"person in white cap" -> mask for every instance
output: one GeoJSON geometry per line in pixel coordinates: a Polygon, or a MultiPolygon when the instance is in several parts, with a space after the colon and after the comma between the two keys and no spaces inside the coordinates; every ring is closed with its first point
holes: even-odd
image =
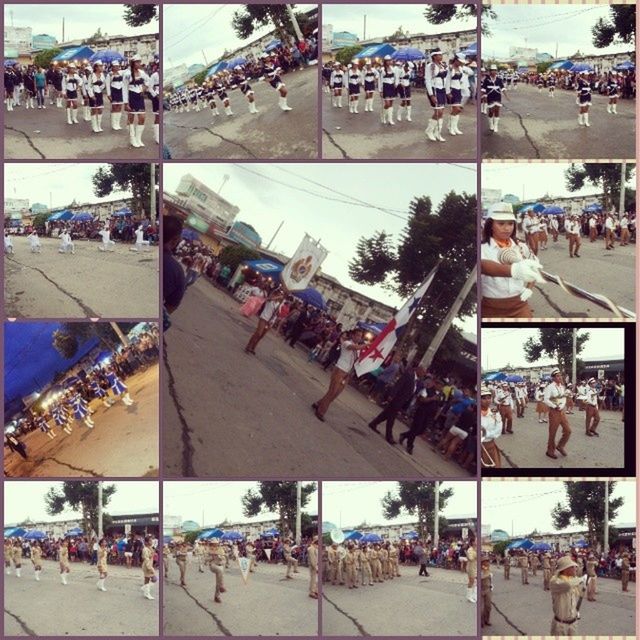
{"type": "Polygon", "coordinates": [[[456,53],[449,65],[447,75],[445,81],[445,89],[450,105],[450,117],[448,130],[451,135],[461,135],[463,134],[458,125],[463,108],[463,99],[462,92],[463,80],[466,75],[466,70],[464,66],[466,62],[466,58],[461,53],[456,53]]]}
{"type": "Polygon", "coordinates": [[[513,400],[509,385],[507,382],[503,382],[500,387],[496,392],[495,401],[498,406],[499,411],[502,421],[502,436],[508,433],[513,434],[513,400]]]}
{"type": "Polygon", "coordinates": [[[538,218],[533,209],[529,209],[522,221],[522,229],[525,234],[526,241],[532,253],[537,256],[538,255],[539,245],[540,223],[538,218]]]}
{"type": "Polygon", "coordinates": [[[589,78],[589,72],[585,70],[581,72],[577,80],[576,86],[577,94],[576,103],[579,107],[578,124],[582,126],[590,127],[589,118],[589,109],[592,103],[591,92],[592,92],[590,79],[589,78]]]}
{"type": "MultiPolygon", "coordinates": [[[[233,116],[234,114],[231,108],[227,90],[227,85],[221,74],[214,74],[211,79],[213,86],[213,90],[221,101],[227,116],[233,116]]],[[[189,112],[189,106],[187,105],[186,111],[189,112]]]]}
{"type": "Polygon", "coordinates": [[[90,78],[92,71],[91,65],[88,64],[88,61],[85,61],[85,64],[79,66],[79,74],[82,80],[80,87],[80,91],[82,99],[83,113],[83,120],[86,122],[91,122],[91,111],[89,87],[90,83],[90,78]]]}
{"type": "Polygon", "coordinates": [[[557,243],[559,234],[559,227],[558,216],[552,214],[549,219],[549,229],[551,233],[554,243],[557,243]]]}
{"type": "Polygon", "coordinates": [[[397,69],[394,65],[390,56],[386,55],[383,60],[383,64],[378,77],[380,94],[383,103],[382,118],[382,123],[391,125],[395,124],[393,117],[393,108],[394,100],[397,94],[397,88],[399,80],[399,74],[397,69]]]}
{"type": "Polygon", "coordinates": [[[608,99],[607,112],[611,114],[617,114],[617,104],[619,96],[620,85],[618,79],[618,73],[613,69],[609,74],[607,82],[607,91],[608,99]]]}
{"type": "Polygon", "coordinates": [[[151,84],[148,76],[142,67],[141,59],[138,55],[131,57],[129,68],[123,73],[123,97],[125,104],[125,109],[128,115],[129,140],[132,147],[137,148],[145,146],[142,141],[142,137],[145,126],[145,114],[146,110],[144,96],[144,90],[151,90],[151,84]]]}
{"type": "Polygon", "coordinates": [[[480,419],[482,450],[481,457],[483,466],[490,466],[496,468],[501,468],[501,460],[500,451],[495,441],[502,435],[502,418],[495,405],[492,409],[492,393],[490,389],[482,384],[480,392],[480,419]]]}
{"type": "Polygon", "coordinates": [[[589,379],[587,387],[584,394],[585,417],[586,435],[589,436],[600,436],[597,432],[597,428],[600,421],[598,394],[596,386],[597,380],[594,378],[589,379]]]}
{"type": "Polygon", "coordinates": [[[115,60],[111,64],[111,69],[106,78],[106,92],[111,105],[111,111],[110,116],[112,130],[122,130],[121,121],[123,105],[123,77],[119,61],[115,60]]]}
{"type": "Polygon", "coordinates": [[[89,100],[91,115],[92,132],[104,132],[101,126],[104,106],[104,93],[106,89],[106,77],[103,70],[102,60],[96,60],[93,65],[93,69],[89,77],[87,88],[88,88],[89,100]]]}
{"type": "Polygon", "coordinates": [[[241,92],[247,99],[249,113],[254,114],[260,113],[255,104],[255,94],[242,67],[239,65],[234,68],[234,71],[232,77],[232,83],[238,86],[241,92]]]}
{"type": "Polygon", "coordinates": [[[483,79],[481,91],[486,95],[487,107],[487,114],[489,118],[489,129],[495,133],[498,133],[498,125],[500,117],[500,110],[502,106],[502,97],[504,94],[504,85],[503,80],[498,76],[496,64],[492,64],[489,71],[489,75],[483,79]]]}
{"type": "Polygon", "coordinates": [[[544,402],[544,393],[546,385],[544,383],[540,383],[535,392],[536,408],[536,412],[538,416],[538,423],[547,423],[548,420],[545,416],[550,412],[547,406],[544,402]]]}
{"type": "Polygon", "coordinates": [[[439,49],[437,49],[430,54],[431,61],[425,66],[425,85],[429,101],[433,109],[433,114],[425,130],[425,134],[429,140],[444,142],[446,141],[442,134],[444,119],[444,112],[447,100],[446,80],[448,73],[447,65],[443,61],[443,52],[439,49]]]}
{"type": "Polygon", "coordinates": [[[571,214],[565,224],[565,229],[569,243],[569,254],[570,258],[576,257],[580,257],[579,251],[581,244],[581,227],[578,214],[571,214]]]}
{"type": "Polygon", "coordinates": [[[481,67],[481,79],[479,87],[480,93],[480,113],[487,115],[487,96],[486,91],[482,88],[482,84],[486,75],[486,71],[484,67],[481,67]]]}
{"type": "Polygon", "coordinates": [[[378,70],[373,67],[370,60],[366,60],[363,72],[363,79],[365,94],[365,112],[373,112],[373,105],[374,95],[378,81],[378,70]]]}
{"type": "Polygon", "coordinates": [[[500,201],[492,206],[482,230],[481,255],[481,288],[482,292],[481,313],[483,318],[529,318],[533,316],[528,300],[532,294],[531,287],[536,283],[545,282],[540,273],[542,266],[526,244],[519,241],[516,237],[516,222],[512,205],[500,201]]]}
{"type": "Polygon", "coordinates": [[[412,122],[411,115],[412,111],[411,98],[411,80],[414,67],[413,63],[408,61],[401,65],[399,74],[397,92],[400,102],[397,112],[397,122],[403,121],[402,120],[403,111],[406,115],[406,121],[412,122]]]}
{"type": "Polygon", "coordinates": [[[70,232],[66,229],[63,229],[59,236],[60,244],[58,252],[66,254],[68,253],[75,254],[75,245],[71,238],[70,232]]]}
{"type": "Polygon", "coordinates": [[[342,100],[345,78],[345,73],[340,63],[336,62],[332,71],[330,78],[330,85],[332,93],[332,106],[335,108],[343,108],[342,100]]]}
{"type": "Polygon", "coordinates": [[[292,109],[288,104],[287,99],[288,91],[285,84],[280,77],[282,71],[280,67],[277,66],[277,57],[274,55],[266,58],[264,69],[264,75],[271,86],[278,92],[279,96],[278,103],[281,110],[286,111],[291,111],[292,109]]]}
{"type": "Polygon", "coordinates": [[[549,582],[552,601],[553,617],[550,628],[551,636],[578,636],[577,622],[579,618],[579,607],[586,592],[587,574],[580,578],[576,577],[576,571],[577,565],[570,556],[564,556],[558,562],[556,570],[549,582]]]}
{"type": "Polygon", "coordinates": [[[628,246],[630,238],[629,225],[629,217],[627,213],[623,212],[619,222],[620,230],[620,246],[628,246]]]}
{"type": "Polygon", "coordinates": [[[141,223],[135,231],[135,237],[136,239],[135,246],[130,248],[131,251],[135,251],[139,252],[144,251],[150,251],[150,243],[148,240],[144,240],[144,230],[141,223]]]}
{"type": "Polygon", "coordinates": [[[78,124],[77,118],[79,94],[83,81],[80,75],[78,74],[74,63],[70,63],[67,68],[67,72],[63,78],[63,90],[66,100],[66,115],[68,124],[78,124]]]}
{"type": "Polygon", "coordinates": [[[362,84],[362,75],[357,62],[355,61],[348,65],[347,74],[349,102],[349,112],[357,114],[358,112],[358,104],[360,92],[362,84]]]}
{"type": "Polygon", "coordinates": [[[556,450],[564,457],[568,455],[565,448],[570,438],[571,433],[571,429],[566,416],[566,405],[567,399],[566,392],[566,388],[563,382],[563,377],[559,369],[554,369],[551,373],[552,380],[545,389],[544,394],[544,402],[549,408],[548,440],[546,454],[549,458],[557,459],[556,450]],[[556,435],[559,427],[563,428],[560,440],[556,444],[556,435]]]}
{"type": "Polygon", "coordinates": [[[27,235],[30,245],[30,249],[32,253],[40,253],[42,248],[40,240],[37,232],[35,227],[28,236],[27,235]]]}
{"type": "Polygon", "coordinates": [[[605,243],[605,249],[610,250],[615,248],[615,230],[616,224],[612,212],[608,212],[605,217],[604,229],[605,243]]]}
{"type": "Polygon", "coordinates": [[[100,246],[98,247],[100,251],[115,251],[115,242],[110,239],[110,231],[108,223],[105,223],[104,227],[99,232],[102,242],[100,246]]]}

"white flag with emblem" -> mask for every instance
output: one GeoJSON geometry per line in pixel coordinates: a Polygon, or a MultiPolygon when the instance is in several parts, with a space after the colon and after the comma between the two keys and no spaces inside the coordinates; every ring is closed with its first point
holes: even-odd
{"type": "Polygon", "coordinates": [[[271,558],[271,555],[272,549],[268,548],[265,548],[264,551],[268,559],[269,562],[271,558]]]}
{"type": "Polygon", "coordinates": [[[247,584],[248,580],[249,573],[250,567],[250,561],[247,557],[238,556],[238,561],[244,583],[247,584]]]}
{"type": "Polygon", "coordinates": [[[298,248],[284,268],[281,274],[281,279],[284,286],[290,291],[300,291],[307,288],[311,280],[316,273],[327,256],[328,252],[325,248],[307,234],[305,234],[298,248]]]}

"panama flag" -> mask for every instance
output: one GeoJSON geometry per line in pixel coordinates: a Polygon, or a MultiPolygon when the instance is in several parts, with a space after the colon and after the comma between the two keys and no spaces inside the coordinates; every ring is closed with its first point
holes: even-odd
{"type": "Polygon", "coordinates": [[[433,280],[437,269],[437,265],[430,273],[427,278],[411,297],[389,322],[368,347],[362,351],[355,365],[356,376],[361,376],[380,367],[392,350],[397,341],[403,327],[405,327],[415,312],[433,280]]]}

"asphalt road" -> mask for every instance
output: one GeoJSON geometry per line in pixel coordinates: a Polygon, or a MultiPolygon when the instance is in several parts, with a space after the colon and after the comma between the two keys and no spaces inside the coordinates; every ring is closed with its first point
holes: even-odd
{"type": "Polygon", "coordinates": [[[302,566],[292,580],[285,579],[286,566],[282,565],[268,565],[260,562],[256,571],[249,575],[248,582],[244,585],[237,562],[225,571],[224,581],[227,591],[221,595],[222,603],[213,603],[215,576],[207,567],[203,573],[198,573],[197,565],[193,563],[188,565],[186,582],[188,587],[179,587],[179,574],[176,562],[170,559],[170,577],[163,582],[163,633],[168,636],[315,636],[318,632],[318,601],[308,596],[308,569],[302,566]]]}
{"type": "Polygon", "coordinates": [[[159,600],[157,586],[151,593],[157,598],[153,601],[145,599],[140,590],[143,580],[141,570],[109,565],[105,586],[106,592],[99,591],[96,586],[98,577],[96,568],[84,563],[71,563],[67,586],[61,583],[57,562],[44,560],[39,583],[35,581],[31,560],[24,560],[22,570],[22,577],[18,580],[12,568],[12,575],[4,577],[4,636],[102,636],[106,637],[125,636],[157,636],[159,632],[159,600]]]}
{"type": "Polygon", "coordinates": [[[555,98],[550,98],[544,89],[540,94],[535,87],[520,85],[516,91],[508,90],[501,110],[498,133],[490,132],[488,116],[481,116],[481,145],[483,158],[510,159],[518,158],[539,159],[635,159],[635,100],[619,100],[617,115],[607,114],[606,109],[608,101],[606,97],[594,94],[590,111],[590,127],[580,126],[578,122],[578,108],[575,103],[576,92],[557,89],[555,98]]]}
{"type": "Polygon", "coordinates": [[[4,111],[4,149],[5,159],[41,160],[46,159],[100,159],[134,161],[148,159],[158,160],[160,156],[159,145],[154,142],[153,119],[150,101],[146,101],[146,122],[142,140],[145,146],[141,148],[130,147],[129,134],[126,124],[126,114],[123,114],[121,122],[122,130],[117,131],[111,130],[109,105],[105,106],[102,123],[103,133],[94,133],[91,128],[91,122],[84,122],[82,106],[78,110],[78,124],[67,125],[66,108],[57,108],[48,104],[44,110],[26,110],[23,106],[15,108],[13,112],[4,111]]]}
{"type": "MultiPolygon", "coordinates": [[[[582,469],[619,468],[624,467],[624,425],[621,412],[600,411],[601,419],[598,429],[599,437],[587,437],[585,431],[585,413],[575,408],[574,413],[567,416],[572,432],[566,448],[569,455],[566,459],[559,454],[556,460],[545,456],[548,433],[548,424],[539,424],[535,408],[535,402],[530,402],[525,411],[525,418],[514,418],[513,433],[500,436],[497,443],[502,453],[503,468],[550,468],[567,469],[578,468],[582,469]]],[[[556,441],[561,437],[559,429],[556,441]]],[[[628,426],[633,429],[633,423],[628,426]]]]}
{"type": "MultiPolygon", "coordinates": [[[[343,95],[343,108],[332,107],[332,96],[322,92],[323,159],[433,159],[448,158],[460,161],[475,161],[477,144],[476,117],[476,104],[467,104],[460,118],[459,127],[464,135],[451,136],[448,132],[448,108],[446,112],[442,135],[447,142],[432,142],[425,136],[424,131],[433,112],[424,92],[415,92],[412,102],[412,122],[397,122],[394,126],[382,124],[380,120],[381,102],[378,93],[374,97],[373,112],[364,112],[364,94],[360,98],[357,115],[349,113],[348,96],[343,95]]],[[[398,99],[394,103],[394,121],[396,119],[398,99]]]]}
{"type": "MultiPolygon", "coordinates": [[[[414,456],[409,456],[402,447],[388,445],[381,434],[374,434],[366,425],[381,410],[353,388],[347,388],[330,408],[323,424],[314,417],[311,404],[322,397],[328,388],[329,376],[317,363],[308,363],[303,349],[292,349],[280,338],[269,333],[258,346],[256,356],[245,354],[244,348],[257,323],[256,318],[246,319],[239,312],[239,303],[201,278],[187,293],[180,308],[172,316],[173,325],[165,334],[165,375],[163,379],[164,471],[169,476],[242,478],[260,461],[260,472],[264,477],[293,478],[322,476],[326,478],[395,477],[417,478],[468,475],[458,465],[446,461],[422,440],[416,441],[414,456]]],[[[407,428],[396,421],[395,438],[407,428]]]]}
{"type": "Polygon", "coordinates": [[[220,116],[212,116],[208,107],[198,112],[180,113],[168,110],[164,115],[164,145],[169,149],[172,159],[312,159],[318,158],[317,139],[317,115],[318,67],[314,65],[301,70],[286,74],[283,78],[288,90],[288,104],[293,110],[285,112],[278,107],[279,94],[266,82],[252,82],[258,114],[249,113],[246,99],[241,92],[234,90],[229,93],[230,105],[234,115],[226,116],[220,100],[216,100],[220,116]]]}
{"type": "Polygon", "coordinates": [[[419,577],[417,567],[400,567],[401,577],[385,582],[350,590],[345,586],[335,586],[323,583],[322,630],[324,636],[471,636],[476,634],[477,620],[477,606],[466,600],[467,573],[449,570],[429,568],[430,577],[419,577]]]}
{"type": "MultiPolygon", "coordinates": [[[[542,571],[535,577],[529,572],[529,586],[521,585],[519,571],[512,568],[510,581],[503,580],[502,569],[492,564],[493,581],[494,587],[491,626],[483,629],[484,635],[505,636],[523,635],[534,636],[549,635],[552,616],[551,595],[542,588],[542,571]]],[[[614,636],[633,635],[635,628],[635,583],[629,582],[629,593],[622,592],[620,581],[610,579],[598,578],[596,601],[591,603],[585,598],[580,610],[581,619],[578,623],[578,634],[585,636],[614,636]]]]}
{"type": "Polygon", "coordinates": [[[51,238],[41,238],[42,253],[31,253],[27,237],[13,236],[14,254],[5,254],[5,312],[8,317],[27,318],[81,318],[92,317],[115,318],[144,318],[157,317],[159,305],[159,264],[157,247],[151,247],[149,252],[137,252],[129,250],[132,245],[116,243],[114,252],[99,251],[100,241],[75,241],[75,254],[58,254],[59,240],[51,238]]]}
{"type": "Polygon", "coordinates": [[[7,476],[16,477],[64,477],[68,476],[89,477],[157,477],[159,452],[158,379],[159,366],[153,365],[148,369],[125,380],[135,404],[127,408],[121,401],[107,409],[95,399],[89,406],[96,412],[92,417],[96,427],[90,429],[83,423],[76,422],[72,423],[72,434],[67,434],[50,423],[58,437],[52,440],[38,429],[20,438],[27,446],[28,459],[24,460],[19,454],[5,447],[4,469],[7,476]]]}

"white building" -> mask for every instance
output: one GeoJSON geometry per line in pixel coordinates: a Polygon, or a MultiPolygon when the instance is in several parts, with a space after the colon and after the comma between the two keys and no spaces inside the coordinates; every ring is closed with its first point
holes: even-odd
{"type": "Polygon", "coordinates": [[[11,52],[17,51],[17,55],[25,55],[30,54],[33,44],[32,27],[15,27],[5,25],[4,30],[4,51],[11,52]]]}
{"type": "Polygon", "coordinates": [[[170,86],[179,87],[186,83],[190,77],[187,65],[182,63],[181,65],[170,67],[163,70],[163,86],[170,86]]]}
{"type": "Polygon", "coordinates": [[[15,214],[29,209],[29,199],[11,198],[4,198],[4,214],[7,215],[15,214]]]}
{"type": "Polygon", "coordinates": [[[189,209],[208,223],[213,224],[227,231],[232,225],[240,211],[239,207],[230,203],[204,184],[189,174],[185,174],[181,179],[176,191],[176,204],[189,209]]]}
{"type": "Polygon", "coordinates": [[[128,60],[134,55],[140,56],[143,64],[148,64],[159,51],[159,32],[132,36],[116,35],[107,35],[103,38],[97,39],[87,43],[82,39],[73,40],[58,44],[57,47],[64,49],[81,46],[87,46],[95,51],[104,50],[112,50],[118,52],[128,60]]]}
{"type": "Polygon", "coordinates": [[[517,47],[511,46],[509,49],[509,58],[513,59],[524,60],[528,62],[534,62],[537,60],[538,50],[537,48],[521,47],[517,47]]]}

